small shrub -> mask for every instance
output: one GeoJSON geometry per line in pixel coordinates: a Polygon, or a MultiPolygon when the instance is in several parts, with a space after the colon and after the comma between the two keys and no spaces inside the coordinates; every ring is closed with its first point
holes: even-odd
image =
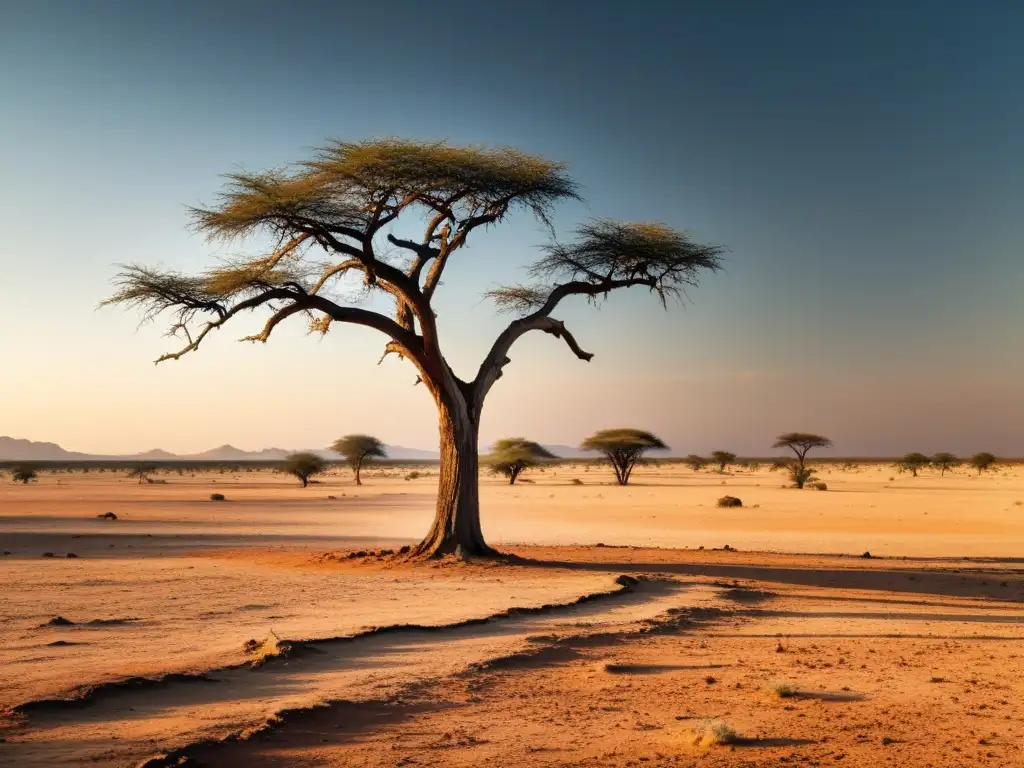
{"type": "Polygon", "coordinates": [[[716,505],[718,507],[743,507],[742,501],[739,498],[727,495],[718,499],[716,505]]]}
{"type": "Polygon", "coordinates": [[[570,482],[571,482],[572,485],[581,486],[584,484],[582,480],[578,478],[572,478],[570,482]]]}
{"type": "Polygon", "coordinates": [[[705,720],[694,727],[694,744],[704,747],[727,744],[733,744],[740,740],[739,734],[730,726],[722,720],[705,720]]]}
{"type": "Polygon", "coordinates": [[[407,481],[412,480],[416,480],[423,475],[418,471],[411,471],[403,478],[407,481]]]}
{"type": "Polygon", "coordinates": [[[820,491],[827,491],[828,489],[827,484],[824,482],[819,481],[811,483],[809,487],[815,490],[820,491]]]}
{"type": "Polygon", "coordinates": [[[226,500],[225,495],[220,493],[214,493],[210,495],[210,500],[214,502],[222,502],[226,500]]]}
{"type": "Polygon", "coordinates": [[[768,687],[770,691],[780,698],[790,698],[796,696],[798,692],[796,686],[786,681],[772,681],[768,687]]]}

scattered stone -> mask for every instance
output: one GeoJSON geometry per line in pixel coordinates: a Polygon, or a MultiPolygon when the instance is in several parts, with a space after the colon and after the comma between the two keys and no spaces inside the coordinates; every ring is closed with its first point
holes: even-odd
{"type": "Polygon", "coordinates": [[[719,498],[717,502],[716,506],[721,508],[730,507],[742,507],[743,503],[739,498],[728,495],[719,498]]]}
{"type": "Polygon", "coordinates": [[[42,557],[47,558],[52,558],[56,555],[52,552],[44,552],[43,554],[42,552],[42,557]]]}
{"type": "Polygon", "coordinates": [[[117,520],[118,516],[114,513],[109,511],[104,513],[96,516],[97,518],[107,520],[117,520]]]}
{"type": "Polygon", "coordinates": [[[394,550],[390,549],[382,549],[379,556],[393,555],[394,554],[394,550]]]}
{"type": "Polygon", "coordinates": [[[398,550],[398,554],[402,555],[407,554],[411,552],[411,546],[409,545],[404,545],[398,550]]]}
{"type": "Polygon", "coordinates": [[[871,559],[872,557],[870,551],[865,551],[861,556],[862,558],[867,559],[871,559]]]}
{"type": "Polygon", "coordinates": [[[79,558],[77,554],[72,552],[71,552],[66,553],[66,558],[71,559],[79,558]]]}
{"type": "Polygon", "coordinates": [[[12,553],[8,550],[4,550],[3,553],[4,556],[7,556],[11,554],[12,553]]]}
{"type": "Polygon", "coordinates": [[[76,623],[61,616],[55,616],[40,626],[72,626],[76,623]]]}

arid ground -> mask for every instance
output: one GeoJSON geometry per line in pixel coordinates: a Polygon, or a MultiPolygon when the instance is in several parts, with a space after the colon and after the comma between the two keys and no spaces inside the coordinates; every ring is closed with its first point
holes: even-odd
{"type": "Polygon", "coordinates": [[[437,468],[405,480],[408,469],[383,468],[367,471],[361,488],[340,470],[307,488],[274,472],[162,472],[146,485],[110,472],[44,474],[28,487],[0,480],[0,765],[417,766],[802,766],[1024,766],[1024,468],[1003,466],[985,475],[925,471],[917,479],[886,466],[817,466],[828,491],[784,489],[784,476],[763,469],[722,474],[667,463],[638,469],[627,489],[612,485],[610,471],[583,463],[533,472],[513,488],[488,475],[482,485],[483,526],[489,541],[517,557],[491,564],[409,563],[376,552],[413,543],[430,525],[437,468]],[[743,508],[716,509],[715,500],[726,493],[742,498],[743,508]]]}

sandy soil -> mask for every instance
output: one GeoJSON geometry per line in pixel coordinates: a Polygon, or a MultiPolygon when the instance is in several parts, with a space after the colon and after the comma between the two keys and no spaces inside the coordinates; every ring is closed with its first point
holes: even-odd
{"type": "Polygon", "coordinates": [[[376,470],[359,489],[342,474],[304,490],[271,473],[157,476],[166,484],[142,485],[108,474],[46,476],[29,487],[0,483],[1,602],[0,612],[0,756],[1,765],[133,765],[164,753],[158,764],[233,765],[724,765],[1024,765],[1024,564],[1024,470],[1011,468],[992,476],[901,476],[888,468],[822,469],[828,492],[785,490],[774,473],[698,474],[673,466],[639,470],[633,488],[608,486],[609,475],[583,466],[535,474],[536,483],[512,488],[487,478],[483,491],[485,532],[523,560],[485,565],[395,563],[390,557],[346,559],[347,551],[399,547],[427,528],[435,477],[406,481],[396,471],[376,470]],[[733,744],[701,747],[693,738],[706,719],[721,720],[738,734],[733,744]],[[291,651],[253,668],[243,642],[276,637],[291,651]],[[744,498],[745,509],[716,510],[713,499],[725,492],[744,498]],[[399,624],[420,625],[399,631],[371,631],[399,624]],[[208,502],[210,492],[226,493],[228,502],[208,502]],[[96,519],[105,510],[117,513],[117,522],[96,519]],[[74,624],[49,625],[59,615],[74,624]]]}

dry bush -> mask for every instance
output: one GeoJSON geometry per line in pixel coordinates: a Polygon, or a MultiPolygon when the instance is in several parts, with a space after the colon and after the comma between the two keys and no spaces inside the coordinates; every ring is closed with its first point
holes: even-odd
{"type": "Polygon", "coordinates": [[[809,487],[815,490],[822,491],[827,491],[828,487],[826,483],[821,481],[810,483],[809,487]]]}
{"type": "Polygon", "coordinates": [[[578,478],[572,478],[571,481],[570,481],[572,485],[582,486],[584,484],[583,481],[578,478]]]}
{"type": "Polygon", "coordinates": [[[226,501],[225,495],[220,493],[214,493],[210,495],[210,500],[214,502],[221,502],[226,501]]]}
{"type": "Polygon", "coordinates": [[[795,685],[787,681],[772,681],[768,686],[768,690],[770,691],[780,698],[790,698],[796,696],[798,691],[795,685]]]}
{"type": "Polygon", "coordinates": [[[742,507],[743,503],[739,498],[728,495],[718,498],[716,505],[718,507],[742,507]]]}
{"type": "Polygon", "coordinates": [[[693,729],[694,737],[694,744],[704,747],[709,747],[717,745],[734,744],[740,739],[739,734],[723,720],[706,720],[697,724],[693,729]]]}

